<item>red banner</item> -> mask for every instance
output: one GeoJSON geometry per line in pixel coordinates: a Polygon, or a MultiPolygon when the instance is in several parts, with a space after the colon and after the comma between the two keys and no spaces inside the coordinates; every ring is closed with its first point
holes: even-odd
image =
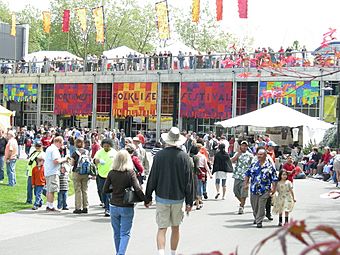
{"type": "Polygon", "coordinates": [[[62,28],[62,32],[66,32],[65,33],[69,32],[70,26],[70,10],[64,10],[63,17],[62,28]]]}
{"type": "Polygon", "coordinates": [[[92,84],[56,84],[55,87],[54,114],[81,115],[87,115],[92,114],[92,110],[93,92],[92,84]]]}
{"type": "Polygon", "coordinates": [[[208,118],[223,119],[231,117],[232,105],[232,82],[187,82],[182,83],[181,92],[181,117],[196,118],[208,118]]]}
{"type": "Polygon", "coordinates": [[[248,18],[248,0],[238,0],[238,6],[239,14],[239,18],[246,18],[244,19],[248,18]]]}
{"type": "Polygon", "coordinates": [[[216,15],[217,21],[218,21],[222,20],[223,14],[223,0],[216,0],[216,15]]]}

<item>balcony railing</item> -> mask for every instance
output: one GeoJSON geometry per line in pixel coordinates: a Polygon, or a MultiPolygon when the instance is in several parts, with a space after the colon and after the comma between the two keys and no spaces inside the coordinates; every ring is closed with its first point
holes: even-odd
{"type": "Polygon", "coordinates": [[[178,70],[182,69],[189,70],[206,69],[259,68],[270,68],[272,69],[285,67],[289,68],[300,67],[308,68],[309,67],[319,67],[340,68],[340,52],[332,52],[325,54],[313,54],[313,52],[262,52],[249,54],[244,52],[242,53],[211,54],[205,55],[181,55],[175,56],[171,55],[161,56],[156,55],[150,56],[129,56],[125,58],[116,58],[110,59],[103,57],[98,59],[88,58],[86,60],[64,59],[45,60],[41,62],[35,61],[26,62],[22,60],[17,62],[4,60],[0,60],[1,74],[29,74],[27,75],[41,74],[50,75],[54,73],[62,73],[66,74],[79,73],[100,72],[104,74],[115,72],[127,73],[134,72],[143,72],[163,70],[178,70]]]}

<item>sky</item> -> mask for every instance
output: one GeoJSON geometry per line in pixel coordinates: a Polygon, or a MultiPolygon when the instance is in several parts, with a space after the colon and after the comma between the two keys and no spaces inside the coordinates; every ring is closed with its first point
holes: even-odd
{"type": "MultiPolygon", "coordinates": [[[[270,47],[277,51],[280,46],[286,47],[292,45],[293,41],[298,40],[301,45],[306,45],[307,50],[313,50],[320,46],[323,39],[323,35],[330,28],[338,29],[334,36],[340,41],[340,19],[338,18],[340,7],[340,0],[325,0],[321,1],[313,0],[248,0],[248,19],[238,19],[237,0],[224,0],[223,20],[221,24],[226,31],[234,34],[241,39],[247,36],[254,38],[254,47],[270,47]]],[[[48,10],[50,0],[0,0],[8,3],[11,11],[19,11],[28,3],[42,10],[48,10]]],[[[168,0],[169,5],[184,9],[190,8],[192,0],[168,0]]],[[[215,0],[201,0],[201,5],[209,3],[212,13],[215,13],[215,0]]],[[[160,0],[136,0],[140,2],[156,2],[160,0]]]]}

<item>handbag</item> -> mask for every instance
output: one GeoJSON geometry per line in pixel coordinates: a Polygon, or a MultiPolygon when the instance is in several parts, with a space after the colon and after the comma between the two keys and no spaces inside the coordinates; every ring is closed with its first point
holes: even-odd
{"type": "Polygon", "coordinates": [[[126,188],[124,192],[123,201],[124,204],[134,204],[140,202],[144,201],[140,199],[137,194],[136,191],[133,190],[132,187],[128,187],[130,188],[126,188]]]}

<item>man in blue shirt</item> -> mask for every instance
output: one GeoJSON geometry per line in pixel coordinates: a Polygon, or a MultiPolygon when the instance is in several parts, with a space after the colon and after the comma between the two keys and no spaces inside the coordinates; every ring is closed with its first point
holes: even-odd
{"type": "Polygon", "coordinates": [[[254,217],[254,224],[257,224],[257,228],[262,228],[262,222],[264,218],[265,214],[265,209],[266,203],[268,198],[274,194],[276,190],[276,184],[278,180],[277,176],[276,171],[271,162],[267,158],[267,151],[263,148],[259,147],[257,151],[257,159],[245,173],[245,189],[248,189],[249,179],[251,179],[250,191],[251,193],[250,199],[254,217]]]}

